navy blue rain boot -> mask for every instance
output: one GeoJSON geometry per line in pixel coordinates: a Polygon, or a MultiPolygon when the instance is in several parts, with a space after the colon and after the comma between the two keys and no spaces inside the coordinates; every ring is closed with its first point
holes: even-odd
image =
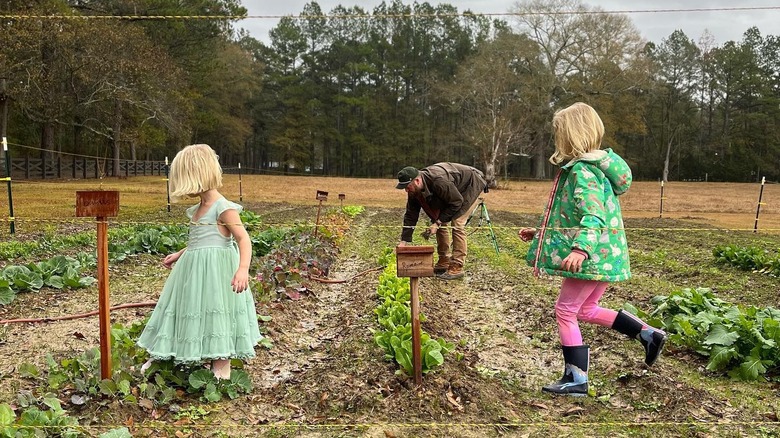
{"type": "Polygon", "coordinates": [[[645,349],[645,363],[649,366],[653,365],[659,357],[667,338],[667,334],[661,330],[656,329],[645,324],[637,317],[623,310],[620,310],[613,324],[612,328],[621,333],[635,339],[638,339],[645,349]],[[645,329],[641,328],[646,325],[645,329]]]}
{"type": "Polygon", "coordinates": [[[542,391],[558,394],[577,396],[584,396],[588,394],[588,377],[589,355],[589,346],[585,345],[579,346],[564,346],[562,347],[565,364],[565,368],[563,376],[560,380],[556,382],[543,387],[542,391]]]}

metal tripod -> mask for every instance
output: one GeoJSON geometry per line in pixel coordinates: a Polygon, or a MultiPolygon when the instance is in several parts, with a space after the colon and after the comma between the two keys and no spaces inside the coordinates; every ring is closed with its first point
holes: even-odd
{"type": "Polygon", "coordinates": [[[482,227],[483,221],[486,222],[493,245],[497,254],[499,254],[499,248],[496,236],[493,229],[491,220],[488,213],[483,197],[479,197],[480,202],[474,209],[471,213],[465,225],[468,225],[477,213],[479,212],[478,222],[477,227],[482,227]]]}

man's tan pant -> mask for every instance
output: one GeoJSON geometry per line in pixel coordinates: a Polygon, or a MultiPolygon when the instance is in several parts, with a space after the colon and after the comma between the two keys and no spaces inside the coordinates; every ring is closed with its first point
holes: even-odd
{"type": "Polygon", "coordinates": [[[469,208],[466,213],[451,221],[452,233],[452,243],[450,246],[449,229],[444,223],[438,230],[436,235],[437,241],[437,252],[440,260],[444,257],[450,257],[451,262],[464,266],[467,253],[467,240],[466,236],[465,225],[473,211],[480,202],[479,197],[469,208]]]}

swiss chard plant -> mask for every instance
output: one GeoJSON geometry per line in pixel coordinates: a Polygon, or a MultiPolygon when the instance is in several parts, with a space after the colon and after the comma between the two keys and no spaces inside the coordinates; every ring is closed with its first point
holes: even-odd
{"type": "Polygon", "coordinates": [[[312,277],[326,277],[330,267],[337,255],[337,248],[333,240],[321,235],[315,237],[306,227],[295,227],[286,231],[282,239],[275,243],[272,249],[264,256],[258,259],[255,289],[264,296],[278,298],[284,296],[294,299],[300,298],[301,293],[308,290],[306,283],[312,277]]]}

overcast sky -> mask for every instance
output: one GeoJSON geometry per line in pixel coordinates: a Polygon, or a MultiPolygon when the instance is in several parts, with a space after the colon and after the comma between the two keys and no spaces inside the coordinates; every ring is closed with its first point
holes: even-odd
{"type": "MultiPolygon", "coordinates": [[[[681,29],[696,42],[706,29],[714,36],[717,46],[728,40],[740,41],[745,30],[752,26],[757,26],[763,35],[780,35],[780,7],[777,0],[664,0],[642,1],[608,0],[589,0],[586,4],[600,7],[606,11],[675,9],[753,7],[771,7],[777,9],[738,11],[675,12],[657,13],[634,13],[628,14],[642,35],[648,40],[659,43],[677,29],[681,29]]],[[[249,16],[286,15],[298,15],[309,1],[303,0],[246,0],[242,2],[248,10],[249,16]]],[[[431,4],[447,3],[457,7],[459,13],[468,10],[477,13],[504,13],[511,10],[516,0],[473,0],[435,1],[427,0],[431,4]]],[[[278,22],[278,18],[250,18],[237,23],[237,27],[242,27],[249,31],[252,36],[264,42],[269,42],[268,33],[278,22]]],[[[346,7],[359,6],[370,13],[382,0],[353,0],[349,1],[329,0],[321,0],[317,2],[325,14],[340,4],[346,7]]],[[[404,4],[411,4],[410,0],[403,0],[404,4]]],[[[511,23],[511,17],[503,17],[511,23]]]]}

